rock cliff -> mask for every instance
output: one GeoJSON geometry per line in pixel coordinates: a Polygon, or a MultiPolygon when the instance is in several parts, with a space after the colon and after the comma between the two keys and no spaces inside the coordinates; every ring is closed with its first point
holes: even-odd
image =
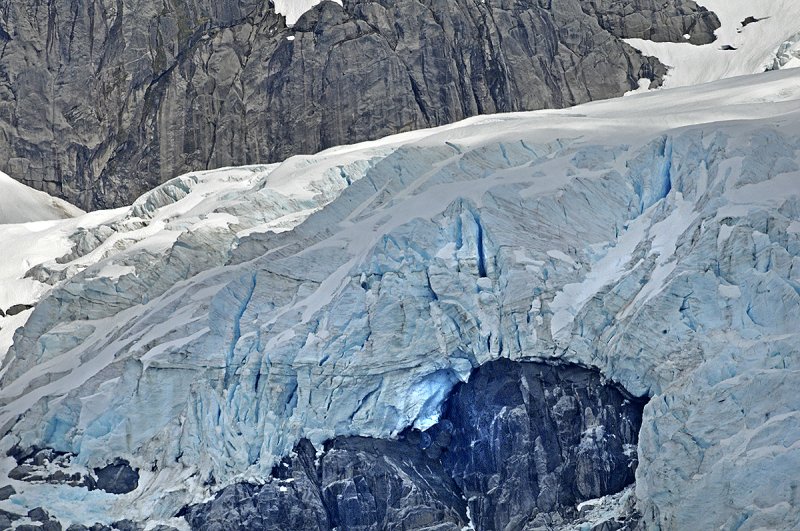
{"type": "Polygon", "coordinates": [[[392,133],[448,123],[476,114],[558,107],[620,95],[645,78],[657,85],[666,68],[620,41],[621,37],[683,40],[686,33],[694,44],[712,41],[717,18],[690,0],[653,1],[521,0],[400,0],[324,2],[302,16],[292,28],[264,0],[54,0],[45,4],[34,0],[1,0],[0,5],[0,169],[31,186],[90,209],[128,204],[142,193],[179,174],[200,169],[284,160],[287,156],[375,138],[392,133]]]}

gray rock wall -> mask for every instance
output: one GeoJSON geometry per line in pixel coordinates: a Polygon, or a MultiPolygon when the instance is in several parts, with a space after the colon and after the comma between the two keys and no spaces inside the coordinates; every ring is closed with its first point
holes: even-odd
{"type": "Polygon", "coordinates": [[[719,21],[716,15],[701,6],[679,0],[592,0],[581,2],[585,13],[595,15],[601,27],[620,38],[638,38],[660,42],[678,42],[685,41],[696,45],[707,44],[714,41],[714,32],[719,26],[719,21]]]}
{"type": "Polygon", "coordinates": [[[490,0],[348,0],[343,7],[325,1],[289,28],[266,0],[51,0],[0,0],[0,169],[27,184],[90,209],[127,204],[143,192],[180,173],[198,169],[281,160],[289,156],[417,128],[444,124],[477,114],[566,106],[621,94],[645,77],[657,84],[666,69],[654,59],[645,57],[618,39],[627,36],[681,41],[687,32],[695,44],[710,41],[719,21],[690,0],[673,0],[662,7],[651,0],[610,1],[490,0]]]}

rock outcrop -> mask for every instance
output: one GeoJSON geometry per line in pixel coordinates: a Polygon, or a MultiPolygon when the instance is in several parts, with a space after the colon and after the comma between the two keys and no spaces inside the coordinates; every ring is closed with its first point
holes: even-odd
{"type": "Polygon", "coordinates": [[[396,441],[358,437],[339,437],[327,442],[318,454],[309,440],[304,440],[274,468],[265,485],[237,484],[224,488],[213,501],[187,508],[183,513],[194,530],[262,529],[279,531],[348,529],[353,531],[414,530],[460,531],[467,526],[478,531],[498,529],[513,530],[548,528],[580,521],[576,505],[580,502],[618,492],[634,480],[637,440],[643,402],[632,398],[612,383],[604,382],[598,372],[572,366],[498,360],[479,367],[468,383],[459,384],[443,406],[442,419],[427,431],[407,430],[396,441]]]}
{"type": "Polygon", "coordinates": [[[443,419],[432,431],[445,431],[450,441],[444,448],[442,459],[446,470],[455,480],[468,504],[475,529],[517,529],[546,527],[574,519],[576,505],[581,502],[618,492],[633,481],[636,467],[636,447],[643,403],[625,394],[611,383],[604,383],[597,372],[566,365],[547,365],[499,360],[479,367],[468,383],[458,385],[444,406],[443,419]]]}
{"type": "Polygon", "coordinates": [[[476,114],[566,106],[618,95],[637,86],[642,77],[657,85],[666,68],[622,42],[618,37],[641,36],[679,41],[688,32],[693,43],[709,42],[719,21],[691,0],[617,2],[576,0],[492,0],[488,2],[424,0],[348,0],[343,6],[325,1],[301,17],[292,28],[263,0],[186,1],[54,0],[45,4],[32,0],[0,0],[0,169],[27,184],[90,209],[128,204],[141,193],[183,172],[208,168],[283,160],[287,156],[455,121],[476,114]]]}
{"type": "Polygon", "coordinates": [[[622,38],[637,38],[659,42],[688,42],[698,45],[707,44],[714,41],[714,31],[721,25],[716,15],[701,6],[676,0],[639,0],[635,1],[625,0],[584,0],[581,5],[587,13],[595,15],[601,26],[615,36],[622,38]]]}

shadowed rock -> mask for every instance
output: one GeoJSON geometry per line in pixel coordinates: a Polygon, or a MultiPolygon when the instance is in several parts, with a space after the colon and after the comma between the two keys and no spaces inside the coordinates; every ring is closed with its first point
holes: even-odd
{"type": "Polygon", "coordinates": [[[397,441],[343,436],[328,442],[319,457],[309,441],[303,441],[276,466],[266,485],[235,484],[222,490],[212,502],[186,508],[184,514],[193,529],[333,530],[374,531],[381,529],[429,529],[458,531],[470,523],[478,530],[535,528],[579,520],[575,507],[578,502],[620,491],[634,480],[637,436],[643,403],[626,395],[592,371],[572,366],[556,366],[500,360],[480,366],[467,384],[458,384],[446,402],[441,421],[425,432],[408,430],[397,441]]]}
{"type": "Polygon", "coordinates": [[[96,488],[114,494],[123,494],[135,490],[138,486],[139,475],[126,461],[121,460],[101,468],[97,468],[94,470],[97,477],[96,484],[96,488]]]}
{"type": "MultiPolygon", "coordinates": [[[[536,519],[539,514],[555,513],[572,519],[576,503],[619,491],[634,481],[637,435],[641,422],[642,404],[627,397],[615,386],[602,383],[598,374],[578,367],[545,365],[536,363],[517,363],[502,359],[477,368],[468,384],[459,384],[446,403],[442,420],[433,432],[443,428],[449,432],[450,441],[441,458],[445,468],[458,484],[469,503],[473,522],[480,529],[517,529],[536,519]]],[[[551,517],[547,515],[539,524],[548,524],[551,517]]]]}

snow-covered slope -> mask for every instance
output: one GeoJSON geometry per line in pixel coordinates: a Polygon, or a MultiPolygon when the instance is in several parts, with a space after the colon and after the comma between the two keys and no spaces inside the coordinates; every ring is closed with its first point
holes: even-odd
{"type": "Polygon", "coordinates": [[[62,239],[54,228],[61,223],[71,224],[70,218],[84,214],[81,210],[66,202],[30,188],[16,181],[0,171],[0,241],[2,245],[2,258],[0,262],[0,362],[11,344],[13,332],[25,322],[30,312],[26,307],[37,300],[47,289],[32,280],[23,278],[24,274],[32,265],[61,256],[68,249],[62,245],[62,239]]]}
{"type": "MultiPolygon", "coordinates": [[[[210,268],[225,257],[233,242],[252,231],[281,231],[290,229],[331,200],[348,184],[339,167],[317,157],[302,157],[288,162],[273,176],[274,165],[229,168],[188,174],[174,179],[140,197],[131,207],[105,211],[98,211],[73,218],[13,224],[0,224],[0,241],[4,244],[5,255],[0,267],[0,311],[17,306],[32,306],[54,286],[79,274],[112,286],[124,275],[135,272],[136,264],[148,264],[152,257],[171,253],[175,247],[206,244],[208,253],[220,255],[218,261],[212,261],[209,255],[187,257],[186,271],[210,268]],[[296,174],[291,179],[285,177],[286,173],[296,174]]],[[[0,315],[0,362],[10,347],[15,330],[26,322],[31,310],[25,309],[8,315],[0,315]]],[[[370,163],[358,159],[349,164],[346,147],[330,151],[354,177],[370,163]]],[[[58,205],[64,203],[9,179],[12,192],[21,188],[42,206],[51,201],[58,205]]],[[[43,207],[30,209],[27,214],[38,214],[45,220],[54,213],[43,207]]],[[[66,212],[75,214],[81,212],[64,202],[66,212]]],[[[26,197],[18,196],[22,205],[26,197]]],[[[380,147],[375,154],[385,153],[380,147]]]]}
{"type": "Polygon", "coordinates": [[[4,173],[0,172],[0,225],[60,219],[72,217],[82,214],[83,211],[65,201],[52,197],[45,193],[33,189],[13,179],[4,173]]]}
{"type": "Polygon", "coordinates": [[[716,32],[717,40],[709,44],[697,46],[688,43],[653,42],[640,39],[625,39],[628,43],[645,54],[656,57],[670,69],[663,83],[664,88],[694,85],[725,78],[784,68],[800,67],[800,2],[793,0],[698,0],[699,4],[716,13],[722,25],[716,32]]]}
{"type": "Polygon", "coordinates": [[[121,456],[141,469],[139,489],[124,495],[100,494],[76,487],[14,483],[19,492],[0,507],[35,506],[47,498],[64,522],[80,520],[87,509],[99,521],[152,514],[163,518],[236,478],[262,478],[302,435],[316,442],[341,434],[392,436],[408,425],[427,426],[436,419],[438,404],[453,383],[467,378],[474,366],[497,357],[567,360],[593,366],[634,393],[654,396],[644,413],[636,494],[648,525],[670,528],[791,528],[800,522],[792,497],[792,473],[800,464],[798,410],[800,283],[800,70],[788,70],[552,111],[479,117],[453,125],[291,159],[282,165],[199,174],[176,179],[140,199],[134,206],[60,228],[73,246],[67,257],[38,265],[27,275],[54,288],[38,303],[4,363],[0,394],[3,447],[37,445],[75,453],[75,466],[101,466],[121,456]]]}

